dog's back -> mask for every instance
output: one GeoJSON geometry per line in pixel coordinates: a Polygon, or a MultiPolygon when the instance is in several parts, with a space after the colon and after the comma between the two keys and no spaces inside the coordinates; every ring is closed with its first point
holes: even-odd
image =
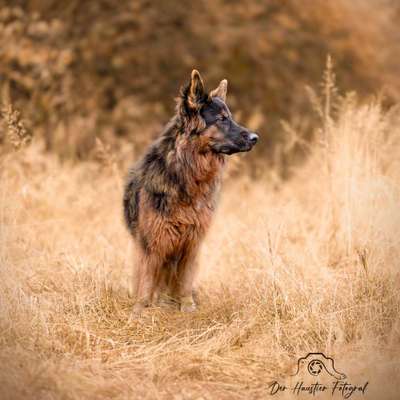
{"type": "Polygon", "coordinates": [[[123,201],[124,216],[125,222],[130,232],[134,235],[136,231],[138,223],[139,204],[139,200],[141,185],[141,173],[140,169],[135,166],[129,172],[125,187],[123,201]]]}

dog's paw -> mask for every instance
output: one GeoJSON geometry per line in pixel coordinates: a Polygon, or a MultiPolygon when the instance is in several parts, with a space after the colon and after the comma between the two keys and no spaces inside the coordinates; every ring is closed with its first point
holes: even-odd
{"type": "Polygon", "coordinates": [[[142,302],[138,302],[136,303],[135,303],[132,309],[131,313],[129,317],[129,322],[131,322],[135,321],[142,316],[143,312],[144,312],[145,308],[149,306],[147,303],[142,302]]]}
{"type": "Polygon", "coordinates": [[[143,309],[140,309],[140,310],[137,308],[132,310],[129,316],[128,321],[130,323],[137,321],[141,316],[143,313],[143,309]]]}
{"type": "Polygon", "coordinates": [[[197,309],[197,307],[191,295],[187,297],[184,297],[180,299],[180,311],[185,312],[195,312],[197,309]]]}

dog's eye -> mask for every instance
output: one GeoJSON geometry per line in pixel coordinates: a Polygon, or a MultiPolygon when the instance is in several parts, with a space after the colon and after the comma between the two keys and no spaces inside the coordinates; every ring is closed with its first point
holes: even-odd
{"type": "Polygon", "coordinates": [[[217,119],[221,121],[226,121],[228,119],[225,115],[219,114],[217,119]]]}

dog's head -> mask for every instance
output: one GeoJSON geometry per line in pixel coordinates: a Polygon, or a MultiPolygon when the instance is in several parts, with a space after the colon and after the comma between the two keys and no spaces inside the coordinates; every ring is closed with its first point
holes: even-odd
{"type": "Polygon", "coordinates": [[[229,155],[240,152],[246,152],[251,150],[258,140],[258,135],[247,128],[242,126],[235,122],[230,111],[225,102],[227,91],[227,80],[222,80],[217,88],[209,93],[206,92],[201,76],[197,70],[193,70],[191,74],[191,79],[189,83],[182,88],[178,111],[185,128],[185,134],[188,135],[190,140],[197,140],[198,148],[202,151],[211,151],[220,154],[225,154],[229,155]]]}

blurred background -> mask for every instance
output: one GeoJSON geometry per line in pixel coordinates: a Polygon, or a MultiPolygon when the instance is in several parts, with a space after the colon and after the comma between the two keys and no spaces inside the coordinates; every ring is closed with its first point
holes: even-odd
{"type": "Polygon", "coordinates": [[[86,159],[92,157],[96,137],[112,149],[119,150],[129,142],[138,152],[153,139],[174,112],[174,98],[194,67],[199,69],[210,90],[223,78],[229,79],[228,103],[239,121],[258,131],[262,138],[253,160],[262,158],[263,163],[282,163],[296,152],[296,145],[287,151],[285,130],[290,126],[309,140],[312,135],[312,109],[305,87],[320,82],[328,53],[332,56],[339,87],[344,91],[356,91],[361,97],[367,93],[383,93],[386,104],[391,105],[398,99],[400,91],[400,32],[399,28],[400,2],[393,0],[285,0],[243,0],[239,1],[201,0],[188,4],[175,0],[96,1],[15,0],[0,2],[0,89],[3,104],[12,103],[21,113],[26,129],[43,138],[46,150],[56,153],[63,158],[86,159]]]}

